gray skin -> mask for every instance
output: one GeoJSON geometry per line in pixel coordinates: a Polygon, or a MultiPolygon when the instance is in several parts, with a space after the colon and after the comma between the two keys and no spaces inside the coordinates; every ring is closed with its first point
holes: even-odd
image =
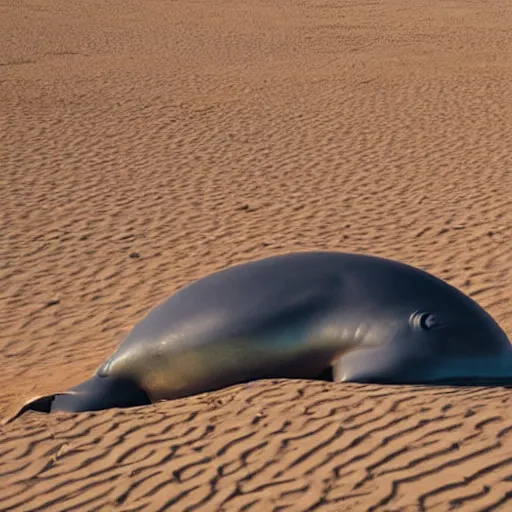
{"type": "Polygon", "coordinates": [[[179,291],[149,313],[131,332],[115,352],[89,380],[67,391],[30,400],[11,420],[28,410],[46,411],[85,411],[142,405],[214,390],[257,379],[274,378],[331,379],[341,382],[396,384],[482,385],[512,385],[512,346],[505,333],[491,316],[473,300],[437,277],[405,264],[373,256],[332,252],[302,252],[277,256],[231,267],[202,278],[179,291]]]}

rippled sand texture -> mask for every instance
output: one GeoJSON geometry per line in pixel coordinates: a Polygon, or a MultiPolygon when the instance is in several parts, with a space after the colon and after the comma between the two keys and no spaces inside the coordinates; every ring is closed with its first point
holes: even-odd
{"type": "MultiPolygon", "coordinates": [[[[372,1],[280,0],[2,0],[0,7],[0,354],[0,416],[6,414],[32,395],[61,390],[85,379],[151,307],[191,280],[226,265],[291,250],[330,249],[365,252],[396,258],[436,273],[478,300],[512,336],[512,3],[508,0],[376,0],[372,1]]],[[[232,389],[207,396],[130,411],[51,417],[29,414],[0,431],[0,510],[157,510],[168,502],[174,510],[382,510],[504,510],[512,499],[511,390],[438,390],[276,382],[232,389]]]]}
{"type": "Polygon", "coordinates": [[[512,422],[510,411],[510,390],[477,388],[468,389],[395,387],[393,391],[379,386],[343,385],[302,381],[264,381],[200,396],[131,410],[52,416],[42,421],[35,417],[27,418],[10,429],[0,441],[0,468],[4,490],[0,499],[0,510],[38,511],[43,510],[135,510],[324,511],[445,510],[463,508],[470,510],[504,510],[511,500],[512,422]]]}

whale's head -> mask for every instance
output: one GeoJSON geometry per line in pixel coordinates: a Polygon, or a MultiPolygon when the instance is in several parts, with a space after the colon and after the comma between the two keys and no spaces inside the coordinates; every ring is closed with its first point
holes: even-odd
{"type": "Polygon", "coordinates": [[[474,300],[446,282],[430,274],[402,264],[383,269],[384,276],[376,274],[379,286],[375,289],[367,284],[368,295],[363,298],[363,315],[358,319],[364,338],[357,348],[343,356],[335,368],[336,380],[355,382],[464,385],[512,385],[512,345],[507,335],[490,314],[474,300]]]}

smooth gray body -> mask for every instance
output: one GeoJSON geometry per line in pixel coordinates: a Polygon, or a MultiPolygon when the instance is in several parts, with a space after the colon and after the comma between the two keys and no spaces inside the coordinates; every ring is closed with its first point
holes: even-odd
{"type": "Polygon", "coordinates": [[[317,378],[331,370],[335,381],[392,384],[506,385],[512,383],[512,345],[504,332],[488,313],[469,297],[435,276],[402,263],[373,256],[332,252],[304,252],[283,255],[234,266],[207,276],[182,289],[148,314],[132,331],[109,360],[103,364],[91,379],[68,392],[30,400],[17,415],[28,409],[49,411],[56,409],[78,411],[137,405],[209,391],[251,380],[266,378],[317,378]]]}

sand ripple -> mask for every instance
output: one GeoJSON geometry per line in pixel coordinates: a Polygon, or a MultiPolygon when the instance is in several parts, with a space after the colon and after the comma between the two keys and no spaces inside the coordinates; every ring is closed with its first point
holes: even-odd
{"type": "MultiPolygon", "coordinates": [[[[327,249],[366,252],[396,258],[436,273],[478,300],[512,336],[512,62],[510,50],[512,3],[508,0],[309,0],[87,0],[1,0],[0,13],[0,416],[31,395],[60,390],[84,380],[114,349],[122,337],[148,310],[190,280],[229,264],[292,250],[327,249]]],[[[75,416],[28,418],[3,431],[0,440],[0,510],[139,510],[154,510],[174,502],[173,510],[285,510],[368,510],[496,510],[511,498],[510,390],[431,391],[390,388],[362,388],[282,383],[262,385],[142,410],[75,416]]]]}

